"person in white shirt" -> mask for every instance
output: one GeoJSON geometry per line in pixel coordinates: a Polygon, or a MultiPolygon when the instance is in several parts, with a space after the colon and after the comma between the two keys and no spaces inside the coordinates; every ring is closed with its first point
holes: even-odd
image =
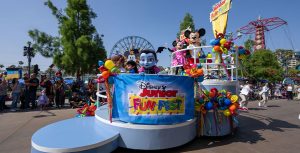
{"type": "Polygon", "coordinates": [[[268,84],[267,82],[263,87],[261,92],[258,94],[262,96],[262,100],[260,102],[259,100],[258,106],[261,107],[267,107],[266,104],[268,100],[269,89],[268,84]]]}
{"type": "Polygon", "coordinates": [[[240,96],[242,100],[240,102],[240,110],[248,111],[247,110],[249,109],[247,108],[248,102],[248,97],[250,92],[252,92],[251,85],[251,83],[250,85],[247,81],[246,84],[247,85],[244,85],[241,91],[239,96],[240,96]]]}
{"type": "Polygon", "coordinates": [[[291,84],[290,83],[287,87],[287,96],[288,100],[293,100],[293,88],[291,84]]]}
{"type": "Polygon", "coordinates": [[[297,91],[297,99],[300,100],[300,86],[298,86],[297,91]]]}

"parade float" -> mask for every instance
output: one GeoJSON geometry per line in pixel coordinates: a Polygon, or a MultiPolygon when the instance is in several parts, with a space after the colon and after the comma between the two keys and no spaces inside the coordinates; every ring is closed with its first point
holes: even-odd
{"type": "MultiPolygon", "coordinates": [[[[238,122],[236,116],[238,115],[237,76],[236,68],[239,48],[234,46],[232,40],[225,37],[225,30],[217,30],[215,37],[210,43],[211,46],[201,46],[201,42],[200,38],[205,35],[205,30],[201,28],[195,32],[188,28],[182,32],[180,38],[173,43],[174,49],[169,49],[172,53],[171,67],[175,70],[167,74],[160,73],[156,66],[157,60],[156,52],[150,49],[143,50],[139,51],[139,57],[133,57],[139,60],[140,67],[139,74],[125,73],[121,73],[119,68],[112,58],[98,63],[101,74],[98,75],[97,104],[90,106],[86,106],[78,111],[77,117],[51,124],[40,129],[32,137],[32,153],[57,152],[78,152],[82,153],[97,152],[111,152],[119,147],[142,150],[158,150],[172,148],[188,143],[198,136],[222,136],[233,134],[238,122]],[[231,62],[224,62],[227,57],[231,57],[231,62]],[[106,99],[107,103],[100,103],[100,99],[106,99]],[[208,48],[214,55],[203,50],[208,48]],[[100,90],[101,83],[106,89],[100,90]],[[96,105],[98,109],[94,112],[96,105]],[[94,116],[95,117],[85,117],[83,116],[94,116]]],[[[230,0],[223,0],[213,7],[215,7],[212,16],[216,18],[221,15],[227,14],[230,7],[230,0]],[[215,10],[227,10],[224,12],[215,12],[215,10]],[[217,9],[223,7],[226,9],[217,9]]],[[[129,56],[137,55],[133,51],[129,50],[129,56]]]]}

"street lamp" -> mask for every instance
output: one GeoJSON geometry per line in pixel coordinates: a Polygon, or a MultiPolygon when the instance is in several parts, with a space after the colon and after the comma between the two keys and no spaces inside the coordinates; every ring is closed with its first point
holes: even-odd
{"type": "Polygon", "coordinates": [[[24,49],[23,56],[27,56],[28,62],[28,74],[30,78],[30,72],[31,58],[34,57],[33,48],[31,46],[31,42],[26,43],[28,44],[28,48],[27,46],[24,46],[24,49]]]}

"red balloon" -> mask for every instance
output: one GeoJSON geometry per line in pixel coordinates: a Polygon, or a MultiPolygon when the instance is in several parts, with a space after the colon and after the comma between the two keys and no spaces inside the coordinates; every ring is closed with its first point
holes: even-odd
{"type": "Polygon", "coordinates": [[[216,96],[216,93],[214,92],[210,92],[209,95],[210,98],[212,98],[216,96]]]}
{"type": "Polygon", "coordinates": [[[97,69],[101,72],[107,71],[107,69],[103,66],[101,66],[97,69]]]}
{"type": "Polygon", "coordinates": [[[227,42],[223,45],[224,47],[225,48],[228,50],[229,50],[231,46],[230,42],[227,42]]]}
{"type": "Polygon", "coordinates": [[[247,53],[244,54],[249,55],[252,53],[248,50],[244,51],[247,53]]]}

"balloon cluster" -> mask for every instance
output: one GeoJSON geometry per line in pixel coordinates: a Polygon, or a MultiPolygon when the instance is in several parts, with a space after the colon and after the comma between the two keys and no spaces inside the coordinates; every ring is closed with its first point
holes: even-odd
{"type": "Polygon", "coordinates": [[[98,83],[102,83],[106,80],[110,81],[108,82],[111,83],[112,83],[113,79],[109,76],[112,76],[117,73],[120,73],[120,71],[118,67],[116,67],[112,60],[107,60],[104,62],[100,60],[98,63],[99,67],[98,69],[101,73],[102,74],[98,79],[98,83]]]}
{"type": "Polygon", "coordinates": [[[237,110],[239,106],[238,101],[238,97],[237,95],[233,95],[229,92],[225,90],[221,90],[219,91],[215,88],[213,88],[209,91],[205,90],[204,92],[203,90],[203,94],[196,102],[196,110],[201,112],[204,114],[209,110],[216,109],[223,110],[223,114],[226,116],[235,115],[237,115],[236,110],[237,110]]]}
{"type": "Polygon", "coordinates": [[[233,42],[231,41],[226,40],[226,38],[224,38],[224,35],[220,33],[218,34],[216,39],[212,39],[210,42],[210,45],[214,46],[213,47],[212,51],[213,53],[228,54],[228,50],[230,50],[233,45],[233,42]]]}
{"type": "Polygon", "coordinates": [[[202,82],[204,79],[204,75],[202,67],[200,63],[196,64],[191,64],[193,65],[187,64],[182,67],[185,69],[185,73],[189,76],[195,78],[198,82],[202,82]]]}
{"type": "Polygon", "coordinates": [[[245,57],[251,54],[251,52],[243,47],[244,46],[239,46],[237,50],[238,52],[238,58],[242,60],[246,58],[245,57]]]}
{"type": "Polygon", "coordinates": [[[95,116],[95,114],[96,106],[93,104],[90,105],[90,106],[87,104],[86,103],[83,107],[78,109],[77,112],[77,113],[76,117],[80,117],[91,116],[95,116]]]}

